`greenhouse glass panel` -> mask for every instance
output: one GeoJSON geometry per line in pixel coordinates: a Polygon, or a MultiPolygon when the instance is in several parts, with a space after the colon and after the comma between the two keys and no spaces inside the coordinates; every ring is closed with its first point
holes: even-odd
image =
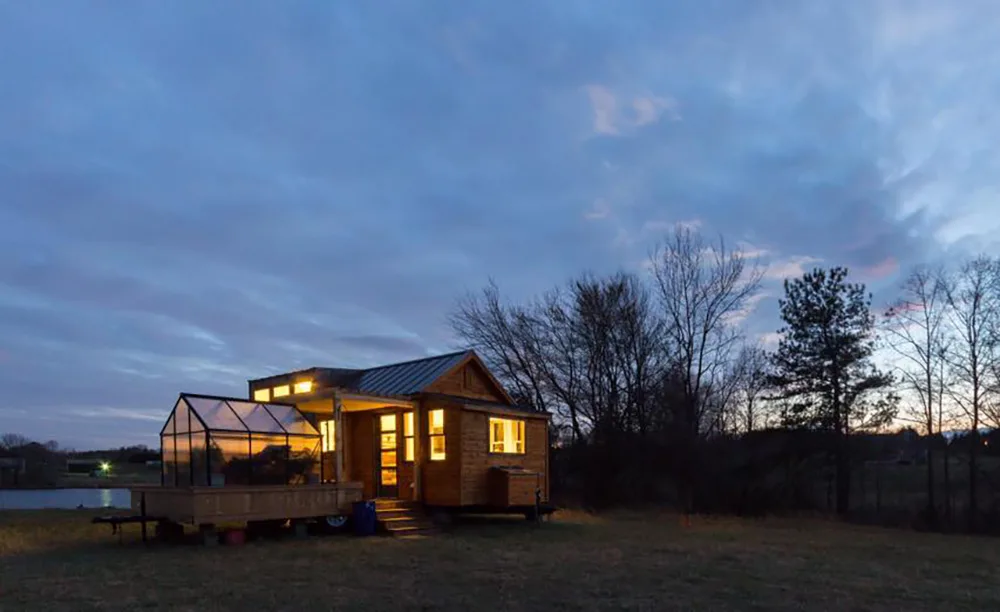
{"type": "Polygon", "coordinates": [[[189,419],[190,427],[190,431],[193,433],[200,432],[198,433],[204,434],[205,428],[202,423],[198,412],[192,409],[189,413],[190,415],[189,419]]]}
{"type": "Polygon", "coordinates": [[[258,433],[276,433],[285,434],[284,430],[263,405],[250,402],[234,401],[230,400],[230,405],[243,421],[251,432],[258,433]]]}
{"type": "Polygon", "coordinates": [[[209,450],[208,455],[212,486],[235,485],[249,485],[250,463],[248,459],[249,441],[248,436],[235,436],[231,434],[224,434],[210,433],[209,438],[209,450]]]}
{"type": "Polygon", "coordinates": [[[321,472],[319,440],[307,437],[289,436],[288,480],[288,484],[309,484],[321,482],[321,472]]]}
{"type": "Polygon", "coordinates": [[[188,401],[193,409],[201,418],[210,430],[247,431],[245,426],[225,401],[217,399],[192,397],[187,397],[188,401]]]}
{"type": "Polygon", "coordinates": [[[178,434],[189,432],[189,413],[187,404],[184,399],[179,399],[174,409],[175,427],[175,432],[178,434]]]}
{"type": "Polygon", "coordinates": [[[176,482],[178,486],[187,486],[192,484],[191,475],[191,451],[189,434],[185,433],[183,434],[177,434],[175,438],[176,450],[176,465],[177,475],[176,482]]]}
{"type": "Polygon", "coordinates": [[[175,419],[175,411],[172,410],[169,418],[161,430],[161,435],[174,435],[175,419]]]}
{"type": "Polygon", "coordinates": [[[315,433],[315,429],[297,409],[291,406],[275,404],[267,404],[266,407],[271,414],[289,434],[301,434],[312,435],[315,433]]]}
{"type": "Polygon", "coordinates": [[[276,405],[273,415],[269,406],[238,399],[182,394],[161,431],[161,446],[163,454],[162,478],[165,486],[209,486],[305,483],[322,481],[322,471],[319,463],[321,435],[294,406],[276,405]],[[286,426],[292,433],[286,433],[286,426]]]}
{"type": "Polygon", "coordinates": [[[254,485],[262,484],[280,485],[288,483],[288,450],[287,437],[282,435],[252,434],[251,441],[251,481],[254,485]]]}
{"type": "MultiPolygon", "coordinates": [[[[210,484],[208,471],[208,459],[207,435],[204,431],[191,434],[191,457],[192,483],[197,486],[207,486],[210,484]]],[[[192,426],[196,420],[192,418],[192,426]]]]}
{"type": "Polygon", "coordinates": [[[176,469],[174,436],[171,434],[161,436],[162,464],[162,484],[169,486],[173,486],[176,484],[175,480],[176,469]]]}

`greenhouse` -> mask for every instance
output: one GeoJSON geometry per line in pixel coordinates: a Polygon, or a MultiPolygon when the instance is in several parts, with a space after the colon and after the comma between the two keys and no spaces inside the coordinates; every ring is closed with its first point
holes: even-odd
{"type": "Polygon", "coordinates": [[[166,486],[285,485],[324,483],[322,462],[320,458],[321,435],[297,408],[291,405],[264,403],[201,395],[181,394],[160,434],[162,459],[161,485],[166,486]]]}

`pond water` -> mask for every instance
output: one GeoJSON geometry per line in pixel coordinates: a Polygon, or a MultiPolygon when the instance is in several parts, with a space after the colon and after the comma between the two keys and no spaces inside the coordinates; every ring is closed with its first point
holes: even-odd
{"type": "Polygon", "coordinates": [[[15,509],[20,510],[49,508],[66,509],[74,509],[80,506],[87,508],[130,508],[130,493],[128,489],[118,488],[65,488],[61,489],[29,490],[0,489],[0,510],[8,510],[15,509]]]}

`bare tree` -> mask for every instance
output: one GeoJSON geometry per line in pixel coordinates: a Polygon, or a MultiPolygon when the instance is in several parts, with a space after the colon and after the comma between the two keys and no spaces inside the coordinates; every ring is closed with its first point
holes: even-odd
{"type": "Polygon", "coordinates": [[[694,437],[709,433],[718,420],[706,418],[711,403],[705,400],[707,395],[722,386],[731,362],[733,349],[742,337],[741,329],[732,321],[751,310],[764,272],[754,260],[748,259],[740,250],[728,250],[722,238],[716,245],[708,245],[698,233],[688,228],[679,228],[652,255],[651,262],[670,347],[680,366],[683,397],[677,425],[694,437]]]}
{"type": "Polygon", "coordinates": [[[719,431],[725,424],[724,414],[727,397],[732,389],[732,360],[734,349],[743,336],[737,321],[752,309],[763,273],[756,260],[748,259],[740,250],[729,250],[721,237],[716,245],[709,245],[693,229],[680,227],[651,254],[651,266],[664,322],[668,347],[676,363],[670,371],[671,402],[669,412],[674,477],[685,513],[693,510],[696,475],[702,465],[701,440],[719,431]]]}
{"type": "Polygon", "coordinates": [[[928,517],[934,517],[936,513],[934,471],[935,423],[940,419],[939,402],[935,402],[935,393],[940,384],[937,380],[941,369],[947,330],[947,294],[943,280],[943,271],[920,265],[906,278],[901,288],[902,294],[886,313],[885,331],[888,345],[898,358],[896,368],[898,379],[906,391],[913,393],[919,401],[915,409],[910,408],[908,416],[920,424],[925,430],[927,445],[927,471],[926,476],[928,517]]]}
{"type": "Polygon", "coordinates": [[[965,263],[947,284],[948,313],[955,335],[950,361],[951,369],[957,384],[951,386],[950,397],[968,416],[970,428],[969,482],[969,517],[970,529],[975,529],[977,523],[978,503],[978,460],[980,441],[980,428],[995,392],[990,383],[990,376],[997,366],[997,328],[1000,323],[1000,266],[996,260],[983,255],[965,263]]]}
{"type": "Polygon", "coordinates": [[[768,384],[767,373],[769,361],[768,353],[758,344],[747,344],[742,347],[736,358],[736,366],[738,370],[736,399],[737,405],[733,407],[737,418],[737,430],[747,432],[766,426],[766,419],[762,409],[768,384]]]}
{"type": "Polygon", "coordinates": [[[479,295],[468,294],[458,302],[456,309],[449,315],[449,323],[458,336],[476,348],[480,354],[496,371],[515,396],[541,410],[548,409],[547,397],[544,391],[544,375],[536,358],[536,346],[542,331],[536,319],[523,308],[503,305],[497,284],[491,279],[479,295]]]}
{"type": "Polygon", "coordinates": [[[524,306],[503,305],[496,283],[491,283],[481,294],[464,297],[450,317],[451,325],[459,337],[476,348],[518,395],[529,397],[536,406],[556,412],[567,421],[574,439],[581,440],[599,430],[633,431],[646,432],[653,421],[651,385],[660,377],[664,353],[662,325],[652,308],[648,290],[635,275],[621,273],[601,278],[586,274],[524,306]]]}
{"type": "Polygon", "coordinates": [[[15,433],[4,433],[0,435],[0,448],[10,450],[25,446],[31,443],[31,440],[25,436],[15,433]]]}

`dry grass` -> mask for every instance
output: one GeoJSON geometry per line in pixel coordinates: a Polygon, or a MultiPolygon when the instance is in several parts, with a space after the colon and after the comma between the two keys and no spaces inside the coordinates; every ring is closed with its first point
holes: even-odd
{"type": "Polygon", "coordinates": [[[1000,584],[994,578],[1000,555],[996,540],[843,526],[817,521],[696,520],[686,528],[672,515],[623,514],[600,518],[568,512],[537,528],[521,521],[494,521],[458,525],[449,533],[418,541],[341,536],[254,542],[242,547],[154,546],[146,549],[137,542],[137,527],[131,525],[123,546],[81,512],[0,512],[0,610],[296,610],[466,610],[470,609],[549,610],[643,609],[766,610],[1000,610],[1000,584]]]}

